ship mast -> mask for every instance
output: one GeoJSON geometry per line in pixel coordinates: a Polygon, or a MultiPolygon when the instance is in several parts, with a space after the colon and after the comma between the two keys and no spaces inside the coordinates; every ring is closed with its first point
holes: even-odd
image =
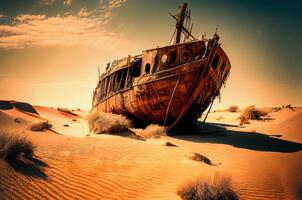
{"type": "Polygon", "coordinates": [[[176,21],[176,28],[174,33],[171,39],[170,44],[171,44],[173,40],[175,45],[181,42],[181,36],[183,32],[184,36],[183,42],[188,41],[196,40],[196,39],[191,33],[193,25],[192,23],[191,25],[191,19],[190,14],[191,14],[190,10],[187,10],[187,3],[183,3],[185,4],[180,5],[179,9],[179,13],[172,15],[174,14],[169,13],[176,21]],[[175,35],[176,32],[176,37],[175,35]]]}
{"type": "Polygon", "coordinates": [[[179,13],[176,25],[176,38],[175,42],[176,44],[180,43],[181,35],[184,21],[186,13],[187,3],[185,3],[181,5],[179,9],[179,13]]]}

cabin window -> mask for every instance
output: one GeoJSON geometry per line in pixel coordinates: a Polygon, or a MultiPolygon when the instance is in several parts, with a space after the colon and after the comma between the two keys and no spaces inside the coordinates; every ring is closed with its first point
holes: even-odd
{"type": "Polygon", "coordinates": [[[114,77],[115,79],[114,74],[112,74],[108,77],[109,79],[108,83],[109,81],[109,87],[107,87],[107,94],[112,94],[114,87],[114,77]]]}
{"type": "Polygon", "coordinates": [[[115,73],[117,73],[117,83],[120,83],[121,80],[123,75],[123,71],[122,70],[115,73]]]}
{"type": "Polygon", "coordinates": [[[100,85],[101,85],[100,91],[101,90],[100,94],[101,92],[101,99],[103,99],[105,92],[104,93],[105,88],[104,85],[104,81],[103,79],[100,85]]]}
{"type": "Polygon", "coordinates": [[[109,79],[107,76],[104,80],[104,90],[103,88],[104,97],[107,97],[107,90],[109,83],[109,79]]]}
{"type": "Polygon", "coordinates": [[[177,56],[176,51],[173,51],[170,56],[170,60],[169,63],[171,64],[175,63],[176,59],[177,56]]]}
{"type": "Polygon", "coordinates": [[[139,61],[136,61],[130,69],[130,81],[132,81],[132,78],[135,78],[140,76],[141,72],[141,60],[137,60],[139,61]]]}
{"type": "Polygon", "coordinates": [[[133,66],[132,70],[131,71],[132,76],[135,78],[140,76],[141,70],[139,66],[133,66]]]}
{"type": "Polygon", "coordinates": [[[126,78],[127,74],[127,69],[128,68],[124,69],[119,73],[122,73],[121,80],[120,78],[119,85],[119,89],[124,89],[125,85],[126,78]]]}
{"type": "Polygon", "coordinates": [[[150,72],[150,66],[151,68],[150,63],[147,63],[145,66],[145,74],[149,74],[150,72]]]}
{"type": "Polygon", "coordinates": [[[213,61],[212,62],[212,66],[214,70],[216,69],[219,61],[220,56],[218,55],[220,54],[216,54],[214,57],[213,61]]]}

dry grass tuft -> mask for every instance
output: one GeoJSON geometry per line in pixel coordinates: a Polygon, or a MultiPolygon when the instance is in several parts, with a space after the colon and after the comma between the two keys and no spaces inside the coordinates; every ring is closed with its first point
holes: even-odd
{"type": "Polygon", "coordinates": [[[27,158],[32,158],[34,154],[35,147],[31,141],[27,140],[25,136],[21,136],[14,134],[10,134],[1,132],[0,135],[0,158],[6,160],[11,159],[15,159],[19,156],[21,155],[27,158]]]}
{"type": "Polygon", "coordinates": [[[267,115],[269,113],[265,111],[255,107],[256,106],[250,106],[246,108],[242,111],[242,112],[239,118],[240,119],[241,117],[244,121],[244,118],[248,120],[250,119],[251,120],[260,120],[261,118],[262,117],[267,115]]]}
{"type": "Polygon", "coordinates": [[[250,123],[246,116],[242,115],[241,114],[238,118],[240,121],[240,125],[246,124],[250,124],[250,123]]]}
{"type": "Polygon", "coordinates": [[[129,120],[124,116],[110,113],[106,113],[95,110],[92,110],[87,117],[89,125],[89,131],[97,134],[104,133],[119,133],[127,131],[132,125],[131,121],[129,120]]]}
{"type": "Polygon", "coordinates": [[[230,106],[227,110],[227,111],[232,112],[237,112],[239,108],[237,105],[234,105],[230,106]]]}
{"type": "Polygon", "coordinates": [[[216,120],[220,120],[225,119],[221,116],[220,115],[217,119],[216,117],[216,120]]]}
{"type": "Polygon", "coordinates": [[[31,131],[43,131],[51,128],[53,126],[47,121],[45,122],[40,122],[32,124],[29,128],[31,131]]]}
{"type": "Polygon", "coordinates": [[[162,126],[160,126],[155,124],[151,124],[144,129],[138,133],[141,136],[145,138],[161,138],[159,137],[164,136],[168,135],[166,133],[166,129],[162,126]]]}
{"type": "Polygon", "coordinates": [[[237,200],[240,198],[232,188],[231,185],[231,179],[227,177],[217,174],[216,174],[210,179],[206,180],[201,177],[196,178],[192,180],[188,181],[184,183],[178,188],[177,193],[183,200],[237,200]]]}

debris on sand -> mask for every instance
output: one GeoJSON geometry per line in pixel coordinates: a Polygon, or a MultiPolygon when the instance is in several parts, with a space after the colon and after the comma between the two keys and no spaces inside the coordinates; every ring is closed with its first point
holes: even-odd
{"type": "MultiPolygon", "coordinates": [[[[217,165],[212,163],[210,159],[205,156],[202,155],[198,153],[192,153],[191,155],[187,156],[187,159],[192,160],[198,161],[199,162],[203,162],[209,165],[213,166],[217,166],[217,165]]],[[[220,162],[219,164],[221,164],[220,162]]]]}
{"type": "Polygon", "coordinates": [[[77,116],[77,114],[76,114],[71,110],[67,108],[62,108],[58,107],[57,110],[62,112],[66,113],[77,116]]]}
{"type": "Polygon", "coordinates": [[[279,134],[274,134],[272,135],[268,135],[271,137],[278,137],[278,138],[283,136],[279,134]]]}
{"type": "Polygon", "coordinates": [[[69,127],[69,125],[67,124],[62,125],[65,127],[69,127]]]}
{"type": "Polygon", "coordinates": [[[150,125],[145,128],[146,129],[141,130],[138,134],[141,136],[145,138],[153,138],[157,139],[161,137],[162,136],[167,136],[165,127],[154,124],[150,124],[150,125]]]}
{"type": "Polygon", "coordinates": [[[293,110],[291,111],[295,111],[294,106],[293,108],[291,104],[287,104],[289,105],[283,105],[280,107],[274,107],[272,108],[272,112],[277,112],[287,108],[288,109],[293,110]]]}
{"type": "Polygon", "coordinates": [[[13,120],[17,123],[21,123],[21,119],[20,118],[16,118],[13,120]]]}
{"type": "Polygon", "coordinates": [[[290,105],[292,104],[289,104],[284,107],[287,108],[293,111],[295,111],[295,109],[290,105]]]}
{"type": "Polygon", "coordinates": [[[51,128],[53,126],[47,121],[43,121],[45,122],[41,122],[35,123],[29,126],[29,129],[32,131],[43,131],[51,128]]]}
{"type": "Polygon", "coordinates": [[[174,147],[178,147],[178,146],[172,143],[167,141],[166,143],[165,141],[165,146],[174,147]]]}

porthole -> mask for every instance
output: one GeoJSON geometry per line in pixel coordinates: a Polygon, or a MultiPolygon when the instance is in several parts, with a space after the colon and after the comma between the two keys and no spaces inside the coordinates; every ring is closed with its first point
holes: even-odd
{"type": "Polygon", "coordinates": [[[163,54],[161,58],[161,61],[163,64],[167,62],[168,58],[167,54],[163,54]]]}
{"type": "Polygon", "coordinates": [[[189,60],[190,59],[190,55],[189,51],[185,51],[181,53],[180,57],[183,62],[185,62],[189,60]]]}
{"type": "Polygon", "coordinates": [[[176,51],[172,51],[171,54],[170,58],[169,63],[172,64],[176,62],[177,55],[176,51]]]}

